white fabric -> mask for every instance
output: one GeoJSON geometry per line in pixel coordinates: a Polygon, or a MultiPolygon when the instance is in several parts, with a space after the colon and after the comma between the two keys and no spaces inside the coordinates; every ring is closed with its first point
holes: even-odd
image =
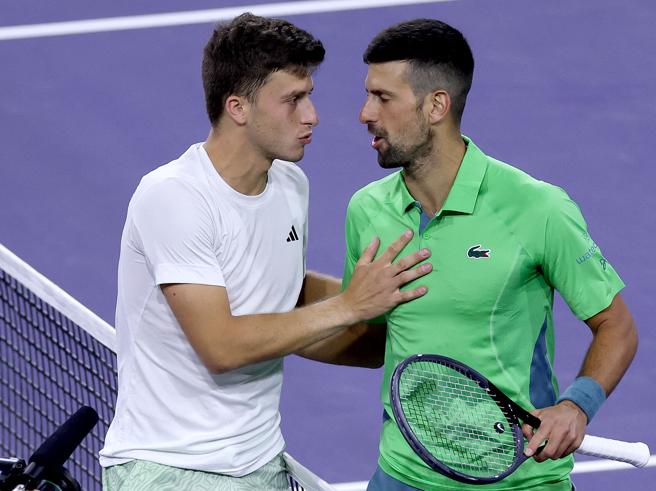
{"type": "Polygon", "coordinates": [[[282,377],[282,359],[271,360],[219,375],[209,373],[187,340],[158,286],[165,283],[191,283],[225,286],[233,315],[290,311],[296,304],[304,276],[307,233],[308,180],[295,164],[275,160],[269,172],[266,189],[258,196],[241,195],[222,180],[201,144],[195,144],[178,159],[155,170],[143,178],[130,202],[122,238],[119,265],[116,322],[118,346],[119,391],[115,416],[100,454],[100,463],[105,467],[135,459],[142,459],[173,466],[240,476],[256,470],[282,451],[284,443],[279,427],[280,417],[278,409],[282,377]],[[300,240],[288,240],[293,225],[300,240]]]}

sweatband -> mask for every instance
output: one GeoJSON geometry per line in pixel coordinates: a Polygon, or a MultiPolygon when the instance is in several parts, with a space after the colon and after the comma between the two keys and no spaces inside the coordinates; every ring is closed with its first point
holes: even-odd
{"type": "Polygon", "coordinates": [[[597,381],[590,377],[583,376],[575,379],[575,381],[561,394],[556,403],[566,400],[570,400],[580,407],[585,413],[589,423],[597,412],[606,399],[606,395],[603,389],[597,381]]]}

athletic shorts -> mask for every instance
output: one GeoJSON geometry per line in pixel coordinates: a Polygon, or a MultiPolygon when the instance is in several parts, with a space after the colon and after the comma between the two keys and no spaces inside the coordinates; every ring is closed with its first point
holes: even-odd
{"type": "Polygon", "coordinates": [[[242,477],[235,477],[214,473],[178,468],[143,460],[135,460],[122,464],[104,468],[102,472],[103,491],[179,491],[184,490],[205,491],[289,491],[289,486],[287,480],[286,467],[281,454],[259,469],[242,477]]]}

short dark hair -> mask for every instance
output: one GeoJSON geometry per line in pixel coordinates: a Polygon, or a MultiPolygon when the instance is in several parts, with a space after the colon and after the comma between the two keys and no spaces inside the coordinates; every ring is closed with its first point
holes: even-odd
{"type": "Polygon", "coordinates": [[[365,64],[404,61],[409,62],[408,80],[416,96],[421,99],[429,92],[439,88],[447,91],[451,97],[453,114],[459,123],[465,107],[466,99],[472,83],[474,67],[474,60],[469,44],[461,32],[445,23],[434,19],[416,19],[397,24],[382,31],[371,41],[363,56],[365,64]]]}
{"type": "Polygon", "coordinates": [[[231,94],[244,96],[253,101],[258,91],[272,72],[283,70],[301,76],[311,73],[324,59],[325,51],[322,43],[307,32],[284,20],[259,17],[248,12],[233,19],[230,23],[218,25],[204,49],[202,65],[202,75],[207,113],[212,126],[217,124],[223,112],[225,102],[231,94]]]}

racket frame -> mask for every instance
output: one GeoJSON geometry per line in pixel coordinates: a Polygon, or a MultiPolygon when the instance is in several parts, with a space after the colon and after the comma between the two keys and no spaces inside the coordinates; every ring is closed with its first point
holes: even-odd
{"type": "Polygon", "coordinates": [[[456,360],[441,355],[425,354],[417,354],[404,359],[394,370],[391,380],[390,393],[391,405],[394,418],[403,436],[414,452],[432,469],[445,476],[460,482],[471,484],[487,484],[500,481],[515,471],[528,457],[524,455],[524,438],[521,428],[520,420],[535,428],[539,428],[540,420],[528,412],[509,398],[483,375],[470,367],[456,360]],[[496,475],[487,477],[478,477],[469,475],[453,469],[434,457],[417,437],[408,422],[400,400],[399,385],[403,373],[408,366],[417,362],[428,362],[440,364],[458,372],[475,382],[487,393],[508,416],[515,443],[515,458],[512,464],[504,471],[496,475]]]}

